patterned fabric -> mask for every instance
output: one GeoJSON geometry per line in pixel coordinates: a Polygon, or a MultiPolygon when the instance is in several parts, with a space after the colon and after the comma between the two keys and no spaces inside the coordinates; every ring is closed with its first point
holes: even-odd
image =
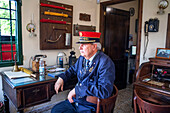
{"type": "Polygon", "coordinates": [[[88,70],[89,66],[90,60],[86,60],[86,70],[88,70]]]}

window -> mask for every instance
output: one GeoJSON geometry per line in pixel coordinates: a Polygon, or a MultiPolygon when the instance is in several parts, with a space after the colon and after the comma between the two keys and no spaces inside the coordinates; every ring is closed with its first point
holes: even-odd
{"type": "Polygon", "coordinates": [[[22,42],[21,20],[21,0],[0,0],[0,67],[10,66],[14,65],[15,60],[15,56],[16,56],[17,64],[21,64],[23,63],[22,48],[22,42]]]}

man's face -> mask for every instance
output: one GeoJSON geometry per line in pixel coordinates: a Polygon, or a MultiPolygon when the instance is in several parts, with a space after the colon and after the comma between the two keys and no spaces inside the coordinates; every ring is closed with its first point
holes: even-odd
{"type": "Polygon", "coordinates": [[[95,44],[80,44],[79,48],[81,55],[85,57],[86,59],[90,59],[97,51],[96,46],[95,44]]]}

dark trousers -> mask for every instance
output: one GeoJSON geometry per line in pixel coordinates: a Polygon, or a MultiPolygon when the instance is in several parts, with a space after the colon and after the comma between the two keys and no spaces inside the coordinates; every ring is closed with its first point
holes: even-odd
{"type": "Polygon", "coordinates": [[[64,101],[63,101],[57,104],[52,108],[51,113],[95,113],[96,105],[91,103],[83,104],[85,103],[81,104],[77,103],[78,102],[71,103],[67,100],[66,100],[64,101]]]}

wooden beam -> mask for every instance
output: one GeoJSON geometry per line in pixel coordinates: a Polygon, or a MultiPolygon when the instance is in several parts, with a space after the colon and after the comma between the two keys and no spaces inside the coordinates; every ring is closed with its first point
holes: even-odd
{"type": "Polygon", "coordinates": [[[115,4],[128,2],[134,1],[136,0],[112,0],[110,1],[103,2],[99,3],[102,4],[106,6],[108,5],[112,5],[115,4]]]}
{"type": "MultiPolygon", "coordinates": [[[[138,25],[138,29],[137,44],[137,48],[136,61],[135,60],[136,65],[135,70],[135,74],[136,75],[136,73],[139,68],[140,56],[141,42],[141,36],[142,26],[142,22],[143,8],[143,0],[139,0],[139,6],[138,10],[139,8],[138,13],[138,20],[139,18],[138,25]]],[[[135,78],[132,80],[135,81],[136,80],[136,76],[133,77],[135,78]]]]}
{"type": "Polygon", "coordinates": [[[170,48],[170,12],[168,15],[168,19],[167,30],[166,43],[166,48],[170,48]]]}

